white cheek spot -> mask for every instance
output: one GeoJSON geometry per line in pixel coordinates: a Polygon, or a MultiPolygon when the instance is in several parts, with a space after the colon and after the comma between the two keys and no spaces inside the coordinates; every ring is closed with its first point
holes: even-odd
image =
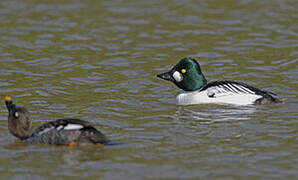
{"type": "Polygon", "coordinates": [[[174,79],[178,82],[181,82],[183,79],[183,77],[180,72],[176,71],[173,73],[173,75],[174,79]]]}
{"type": "Polygon", "coordinates": [[[63,130],[78,130],[82,128],[83,128],[83,126],[79,124],[69,124],[63,128],[65,129],[63,130]]]}

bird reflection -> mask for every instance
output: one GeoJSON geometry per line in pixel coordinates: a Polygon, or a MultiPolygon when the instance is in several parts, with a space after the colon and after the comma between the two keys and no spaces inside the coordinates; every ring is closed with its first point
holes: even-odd
{"type": "Polygon", "coordinates": [[[188,119],[197,120],[201,122],[199,123],[205,123],[207,124],[216,122],[233,121],[242,120],[246,120],[250,119],[252,115],[256,113],[258,111],[258,107],[254,106],[233,106],[213,105],[209,105],[201,106],[195,105],[197,106],[179,106],[176,112],[176,118],[179,119],[188,119]]]}
{"type": "Polygon", "coordinates": [[[88,146],[84,146],[77,148],[63,147],[63,152],[62,150],[61,154],[66,165],[67,164],[69,166],[75,166],[85,161],[88,161],[92,159],[92,161],[99,161],[104,159],[104,147],[102,146],[95,145],[92,145],[88,146]]]}

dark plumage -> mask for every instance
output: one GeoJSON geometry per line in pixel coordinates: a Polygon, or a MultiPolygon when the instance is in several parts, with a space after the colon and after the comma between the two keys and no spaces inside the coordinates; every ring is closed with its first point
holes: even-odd
{"type": "Polygon", "coordinates": [[[30,120],[29,113],[24,107],[19,107],[15,105],[12,101],[10,97],[6,97],[5,101],[8,111],[8,128],[11,134],[25,142],[32,143],[52,144],[59,145],[71,145],[69,146],[84,144],[93,143],[108,144],[110,141],[106,137],[106,136],[96,129],[88,122],[83,120],[77,119],[61,119],[53,121],[48,122],[37,128],[33,132],[32,128],[32,124],[30,120]]]}

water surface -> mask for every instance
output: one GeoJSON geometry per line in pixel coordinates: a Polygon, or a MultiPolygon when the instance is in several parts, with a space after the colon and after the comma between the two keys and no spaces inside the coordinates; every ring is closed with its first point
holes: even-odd
{"type": "Polygon", "coordinates": [[[56,178],[71,179],[75,178],[98,179],[197,179],[241,179],[245,178],[286,179],[297,179],[298,160],[297,143],[298,127],[297,122],[298,116],[297,107],[298,103],[297,68],[298,47],[297,2],[292,0],[187,1],[74,1],[61,1],[12,0],[0,2],[0,98],[9,95],[13,97],[16,103],[26,106],[29,110],[35,127],[50,120],[67,117],[84,119],[92,122],[112,140],[124,142],[122,146],[108,146],[103,148],[92,146],[74,148],[43,145],[25,145],[8,133],[7,124],[7,111],[3,101],[0,113],[0,178],[5,179],[45,179],[56,178]],[[175,97],[180,91],[174,85],[156,78],[156,74],[169,70],[180,59],[187,56],[194,57],[199,61],[208,81],[225,79],[245,82],[263,89],[274,92],[282,98],[288,98],[286,104],[265,106],[234,106],[212,105],[176,106],[175,97]]]}

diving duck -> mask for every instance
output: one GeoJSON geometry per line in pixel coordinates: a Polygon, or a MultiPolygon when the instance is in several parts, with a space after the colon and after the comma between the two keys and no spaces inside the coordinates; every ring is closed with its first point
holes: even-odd
{"type": "Polygon", "coordinates": [[[29,112],[26,108],[15,105],[10,97],[6,95],[5,99],[5,103],[8,110],[8,128],[10,133],[22,141],[34,144],[43,144],[66,145],[73,146],[77,145],[90,144],[90,143],[95,144],[99,143],[104,145],[112,142],[106,138],[107,137],[95,128],[88,122],[83,120],[77,119],[61,119],[53,121],[48,122],[40,126],[34,130],[32,128],[32,124],[30,120],[29,112]]]}
{"type": "Polygon", "coordinates": [[[201,70],[199,63],[195,59],[187,57],[182,59],[168,72],[157,75],[160,78],[172,82],[181,89],[185,91],[181,93],[176,97],[177,104],[181,105],[185,105],[207,103],[231,104],[238,105],[263,104],[280,103],[284,101],[277,99],[274,93],[262,90],[244,83],[226,80],[224,81],[215,81],[208,83],[204,75],[201,70]]]}

